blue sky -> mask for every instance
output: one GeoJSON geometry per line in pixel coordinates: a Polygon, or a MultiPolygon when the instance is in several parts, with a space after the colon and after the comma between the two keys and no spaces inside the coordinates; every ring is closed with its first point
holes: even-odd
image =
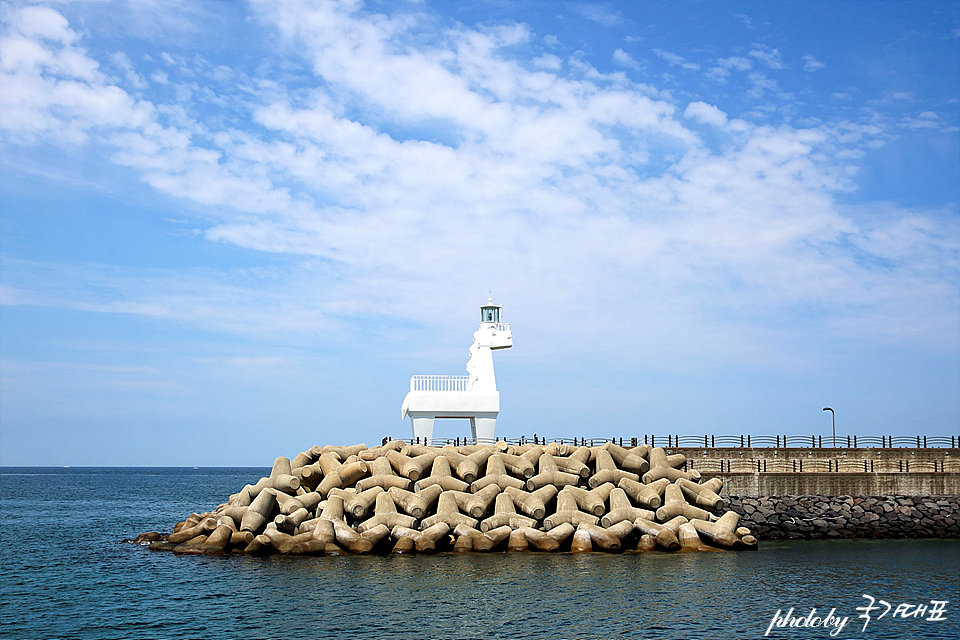
{"type": "MultiPolygon", "coordinates": [[[[840,434],[951,435],[960,431],[960,7],[948,2],[610,3],[506,2],[101,1],[2,4],[0,327],[0,460],[3,464],[261,465],[315,444],[368,442],[410,433],[398,411],[411,374],[461,374],[481,303],[491,289],[513,329],[516,347],[495,355],[502,405],[497,435],[562,437],[658,434],[829,434],[832,405],[840,434]]],[[[464,422],[438,422],[435,436],[465,435],[464,422]]]]}

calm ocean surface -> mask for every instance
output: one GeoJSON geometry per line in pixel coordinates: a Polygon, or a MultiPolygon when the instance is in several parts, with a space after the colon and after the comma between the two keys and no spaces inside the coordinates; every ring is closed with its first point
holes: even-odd
{"type": "MultiPolygon", "coordinates": [[[[760,552],[731,553],[607,555],[514,554],[311,558],[179,557],[120,542],[148,530],[166,531],[191,512],[211,509],[243,486],[270,472],[265,468],[0,468],[2,595],[0,599],[0,638],[297,638],[358,637],[381,638],[762,638],[777,609],[806,617],[813,606],[821,616],[836,606],[836,615],[851,618],[838,638],[960,638],[960,541],[920,540],[762,543],[760,552]],[[870,621],[864,633],[857,609],[868,603],[863,593],[896,605],[948,600],[945,622],[887,617],[870,621]]],[[[773,630],[768,638],[830,638],[829,630],[822,628],[773,630]]]]}

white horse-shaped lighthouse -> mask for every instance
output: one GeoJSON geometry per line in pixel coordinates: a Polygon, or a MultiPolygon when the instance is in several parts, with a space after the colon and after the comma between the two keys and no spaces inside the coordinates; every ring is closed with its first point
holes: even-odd
{"type": "Polygon", "coordinates": [[[466,369],[469,375],[465,376],[433,375],[415,375],[411,377],[409,393],[405,396],[401,409],[401,420],[409,415],[412,421],[413,436],[421,442],[429,444],[432,439],[434,420],[438,418],[469,418],[473,439],[480,443],[495,443],[495,426],[500,407],[500,395],[496,385],[493,362],[493,350],[513,347],[512,334],[509,324],[501,322],[502,306],[492,303],[492,298],[488,298],[487,304],[481,306],[481,321],[478,329],[474,334],[466,369]]]}

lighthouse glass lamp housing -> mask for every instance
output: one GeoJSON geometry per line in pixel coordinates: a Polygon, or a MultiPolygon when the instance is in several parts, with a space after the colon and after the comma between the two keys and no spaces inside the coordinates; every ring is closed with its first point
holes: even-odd
{"type": "Polygon", "coordinates": [[[411,417],[414,440],[428,444],[432,441],[434,421],[438,418],[466,418],[470,420],[472,436],[477,443],[495,443],[495,426],[500,407],[500,396],[496,384],[492,351],[513,347],[512,334],[509,324],[502,322],[502,307],[488,298],[487,304],[481,306],[481,320],[479,328],[474,334],[466,368],[468,376],[434,375],[413,375],[410,381],[410,389],[401,406],[401,419],[411,417]]]}

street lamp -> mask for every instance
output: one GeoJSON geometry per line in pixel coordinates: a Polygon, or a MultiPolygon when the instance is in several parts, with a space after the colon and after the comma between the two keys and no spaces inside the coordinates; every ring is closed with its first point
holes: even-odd
{"type": "Polygon", "coordinates": [[[835,420],[835,413],[833,409],[829,407],[825,407],[822,411],[830,411],[832,418],[832,430],[833,448],[836,448],[836,443],[835,420]]]}

